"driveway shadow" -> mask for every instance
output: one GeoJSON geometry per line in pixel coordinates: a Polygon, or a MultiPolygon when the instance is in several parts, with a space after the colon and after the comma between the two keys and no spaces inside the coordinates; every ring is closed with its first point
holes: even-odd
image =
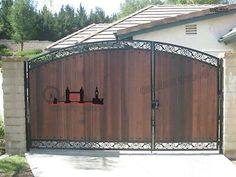
{"type": "Polygon", "coordinates": [[[120,153],[119,151],[93,150],[76,150],[50,149],[31,149],[29,153],[27,153],[31,156],[42,158],[52,159],[53,158],[60,161],[60,160],[67,165],[75,169],[92,170],[110,170],[116,167],[119,161],[120,153]]]}

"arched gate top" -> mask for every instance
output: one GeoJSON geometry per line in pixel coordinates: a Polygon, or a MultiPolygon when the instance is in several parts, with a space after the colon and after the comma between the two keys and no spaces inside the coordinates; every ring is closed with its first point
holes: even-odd
{"type": "Polygon", "coordinates": [[[110,41],[103,41],[88,43],[84,43],[57,50],[46,53],[34,58],[30,60],[29,61],[29,69],[32,69],[47,63],[50,62],[57,60],[62,59],[65,57],[73,55],[78,54],[95,51],[110,50],[124,50],[128,49],[141,50],[145,50],[152,51],[152,50],[165,52],[179,55],[191,58],[191,59],[203,62],[217,67],[219,62],[217,61],[220,60],[216,57],[200,51],[193,49],[177,45],[167,43],[150,41],[134,40],[114,40],[110,41]]]}

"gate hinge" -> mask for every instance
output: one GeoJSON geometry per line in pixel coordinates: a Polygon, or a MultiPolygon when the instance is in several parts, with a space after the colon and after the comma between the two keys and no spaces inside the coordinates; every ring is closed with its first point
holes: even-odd
{"type": "Polygon", "coordinates": [[[160,105],[159,102],[159,100],[152,100],[152,109],[158,109],[160,105]]]}

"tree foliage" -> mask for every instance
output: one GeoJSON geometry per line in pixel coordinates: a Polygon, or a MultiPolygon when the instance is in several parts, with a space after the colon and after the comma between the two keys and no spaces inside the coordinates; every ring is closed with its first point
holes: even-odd
{"type": "Polygon", "coordinates": [[[118,15],[119,18],[121,18],[131,14],[149,5],[155,5],[160,4],[158,5],[167,4],[218,4],[227,3],[231,3],[235,0],[125,0],[125,2],[120,4],[120,11],[118,15]]]}
{"type": "Polygon", "coordinates": [[[88,25],[89,24],[88,17],[86,13],[86,11],[84,7],[83,7],[81,3],[78,10],[77,8],[77,26],[80,28],[82,28],[88,25]]]}
{"type": "MultiPolygon", "coordinates": [[[[34,0],[0,0],[0,39],[13,39],[23,45],[23,41],[31,39],[42,40],[49,40],[54,41],[59,39],[78,30],[87,26],[93,23],[109,23],[116,20],[116,15],[108,16],[101,8],[97,7],[89,13],[87,13],[84,7],[80,4],[79,8],[75,10],[72,6],[66,5],[67,6],[62,6],[59,12],[54,14],[44,5],[43,10],[37,11],[34,4],[34,0]]],[[[51,0],[50,3],[57,3],[51,0]]]]}
{"type": "Polygon", "coordinates": [[[111,22],[109,16],[106,16],[104,11],[102,11],[104,10],[98,7],[96,7],[94,13],[92,9],[89,16],[89,21],[92,23],[107,23],[111,22]]]}
{"type": "Polygon", "coordinates": [[[120,18],[124,17],[141,9],[149,5],[163,4],[164,3],[160,0],[125,0],[125,2],[123,3],[121,3],[120,8],[120,13],[118,15],[119,19],[120,18]]]}
{"type": "Polygon", "coordinates": [[[43,9],[36,14],[36,21],[35,25],[36,31],[35,39],[42,40],[54,40],[56,39],[56,35],[55,22],[53,14],[50,12],[46,6],[44,6],[43,9]]]}
{"type": "Polygon", "coordinates": [[[55,23],[58,34],[58,37],[61,38],[68,34],[77,30],[78,30],[78,28],[76,22],[76,15],[74,10],[75,9],[68,5],[67,5],[64,7],[63,5],[59,13],[55,17],[55,23]]]}
{"type": "Polygon", "coordinates": [[[23,45],[24,41],[31,39],[35,36],[35,18],[36,14],[35,9],[33,2],[34,1],[28,0],[15,0],[15,1],[12,7],[11,12],[10,18],[11,24],[13,30],[12,35],[12,37],[15,41],[20,43],[21,45],[21,50],[23,50],[23,45]]]}
{"type": "Polygon", "coordinates": [[[10,10],[13,4],[13,0],[1,0],[0,3],[0,38],[7,37],[5,38],[9,38],[11,37],[12,29],[9,19],[10,14],[10,10]]]}
{"type": "MultiPolygon", "coordinates": [[[[36,0],[0,0],[0,39],[13,39],[21,43],[23,48],[24,40],[36,39],[37,40],[48,40],[55,41],[63,37],[89,25],[93,23],[110,23],[119,18],[124,17],[141,9],[149,5],[164,4],[181,4],[185,3],[190,4],[205,4],[228,3],[234,0],[125,0],[120,6],[120,12],[111,16],[106,15],[102,8],[97,7],[89,12],[87,12],[81,3],[78,9],[76,9],[68,5],[62,6],[59,12],[54,14],[45,6],[39,11],[37,11],[34,2],[36,0]]],[[[51,3],[56,3],[56,1],[48,0],[51,3]]]]}

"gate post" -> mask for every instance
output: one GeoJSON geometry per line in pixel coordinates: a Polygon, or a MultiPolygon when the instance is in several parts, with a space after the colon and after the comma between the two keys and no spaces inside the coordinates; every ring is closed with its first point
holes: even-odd
{"type": "Polygon", "coordinates": [[[5,134],[6,146],[5,144],[6,149],[6,153],[13,154],[23,153],[26,152],[26,139],[25,104],[25,82],[24,75],[25,77],[24,68],[24,59],[22,58],[10,57],[2,59],[3,63],[2,67],[3,71],[3,83],[2,85],[3,89],[4,111],[5,134]]]}
{"type": "Polygon", "coordinates": [[[224,60],[224,111],[223,133],[224,131],[223,140],[223,151],[226,156],[231,159],[236,159],[236,53],[234,53],[228,52],[230,53],[225,53],[223,58],[224,60]]]}

